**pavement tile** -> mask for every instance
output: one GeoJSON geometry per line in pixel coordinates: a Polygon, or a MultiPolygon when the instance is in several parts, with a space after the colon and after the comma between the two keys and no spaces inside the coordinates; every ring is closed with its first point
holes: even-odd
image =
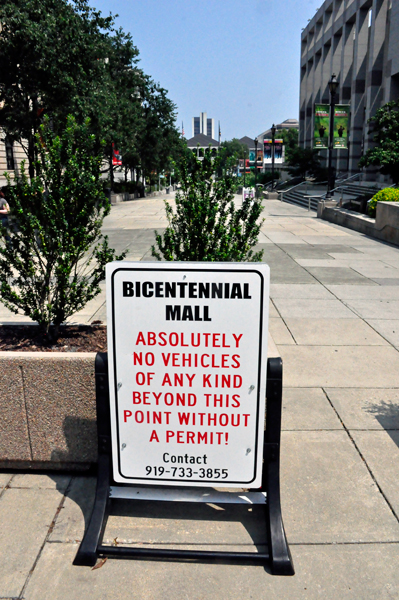
{"type": "Polygon", "coordinates": [[[344,283],[348,284],[369,285],[371,280],[350,268],[316,267],[307,267],[307,271],[314,276],[316,280],[326,285],[331,284],[340,284],[344,283]]]}
{"type": "Polygon", "coordinates": [[[385,300],[379,299],[374,300],[350,299],[345,301],[346,305],[353,309],[360,316],[365,319],[377,319],[394,320],[399,318],[399,300],[385,300]]]}
{"type": "Polygon", "coordinates": [[[361,389],[325,388],[326,394],[346,427],[350,430],[399,430],[399,386],[395,389],[361,389]]]}
{"type": "Polygon", "coordinates": [[[352,267],[354,270],[368,278],[392,278],[399,279],[399,270],[392,267],[381,262],[381,263],[374,262],[370,264],[361,265],[359,264],[352,267]]]}
{"type": "Polygon", "coordinates": [[[89,521],[94,501],[97,477],[77,476],[72,479],[71,484],[66,495],[62,511],[58,516],[53,530],[49,539],[53,542],[74,542],[81,541],[86,527],[89,521]]]}
{"type": "Polygon", "coordinates": [[[286,244],[290,243],[295,244],[305,244],[306,242],[301,240],[301,237],[293,234],[289,232],[273,232],[269,231],[266,235],[273,243],[277,244],[282,243],[286,244]]]}
{"type": "Polygon", "coordinates": [[[269,331],[276,345],[277,344],[295,344],[295,341],[292,336],[290,332],[284,322],[281,318],[269,318],[269,331]]]}
{"type": "MultiPolygon", "coordinates": [[[[381,346],[388,345],[388,342],[363,321],[361,319],[315,318],[286,318],[286,323],[295,341],[299,345],[312,345],[323,346],[327,345],[346,346],[370,346],[374,345],[381,346]]],[[[284,344],[285,342],[280,342],[275,339],[276,344],[284,344]]]]}
{"type": "Polygon", "coordinates": [[[380,388],[399,387],[399,352],[390,346],[318,346],[278,345],[284,365],[284,384],[289,387],[327,387],[362,388],[366,385],[371,388],[380,388]]]}
{"type": "Polygon", "coordinates": [[[15,474],[10,484],[10,488],[39,489],[56,489],[63,495],[71,480],[71,475],[55,475],[33,474],[15,474]]]}
{"type": "Polygon", "coordinates": [[[296,261],[299,265],[306,267],[319,267],[344,268],[349,267],[348,261],[342,260],[329,259],[305,258],[297,258],[296,261]]]}
{"type": "Polygon", "coordinates": [[[0,490],[4,488],[4,487],[8,485],[13,476],[12,474],[8,473],[0,473],[0,490]]]}
{"type": "Polygon", "coordinates": [[[331,258],[338,260],[343,260],[360,262],[365,261],[369,262],[372,261],[380,261],[379,257],[374,255],[370,255],[367,251],[361,252],[354,250],[350,248],[345,248],[345,252],[338,252],[335,250],[332,252],[328,253],[331,258]]]}
{"type": "Polygon", "coordinates": [[[111,544],[116,539],[119,544],[136,545],[151,544],[162,547],[176,547],[190,549],[194,548],[236,551],[242,550],[252,552],[265,550],[265,526],[264,509],[261,505],[248,506],[229,504],[221,505],[178,502],[151,502],[115,500],[111,506],[111,511],[104,534],[104,543],[111,544]]]}
{"type": "Polygon", "coordinates": [[[399,431],[353,431],[352,436],[361,453],[382,491],[399,519],[399,431]]]}
{"type": "Polygon", "coordinates": [[[323,258],[328,259],[330,256],[340,259],[343,254],[343,258],[347,255],[351,257],[358,256],[362,256],[362,253],[358,250],[353,249],[345,245],[340,246],[336,244],[331,245],[327,244],[318,244],[315,246],[308,244],[309,245],[296,247],[291,245],[286,246],[282,245],[280,247],[284,249],[289,254],[295,258],[323,258]],[[332,253],[336,253],[335,257],[332,253]]]}
{"type": "Polygon", "coordinates": [[[357,317],[355,313],[345,306],[338,300],[334,298],[324,299],[292,298],[274,298],[273,302],[282,317],[293,318],[316,318],[341,319],[356,319],[357,317]]]}
{"type": "Polygon", "coordinates": [[[381,494],[352,442],[345,431],[283,431],[282,436],[281,492],[282,502],[282,513],[289,543],[350,543],[399,541],[399,523],[381,494]]]}
{"type": "Polygon", "coordinates": [[[316,282],[313,284],[280,284],[272,283],[270,287],[270,294],[271,298],[282,298],[287,299],[291,298],[296,299],[304,298],[313,299],[311,298],[320,299],[330,299],[334,296],[322,285],[316,282]]]}
{"type": "Polygon", "coordinates": [[[381,286],[387,287],[388,286],[399,286],[399,278],[392,278],[388,279],[380,278],[376,277],[371,279],[376,283],[381,286]]]}
{"type": "Polygon", "coordinates": [[[387,288],[375,284],[362,286],[356,285],[346,285],[338,284],[331,285],[327,284],[326,287],[336,296],[340,299],[345,300],[355,299],[358,300],[399,300],[399,286],[394,286],[387,288]]]}
{"type": "Polygon", "coordinates": [[[270,299],[269,306],[269,318],[279,318],[280,316],[273,302],[270,299]]]}
{"type": "Polygon", "coordinates": [[[0,598],[8,597],[13,598],[18,597],[39,552],[41,545],[44,541],[62,497],[56,490],[23,489],[7,489],[0,499],[0,562],[1,566],[0,577],[0,598]]]}
{"type": "Polygon", "coordinates": [[[315,246],[320,245],[326,246],[327,245],[343,245],[343,238],[348,238],[348,244],[350,243],[352,236],[349,234],[344,233],[340,235],[337,235],[337,231],[332,228],[330,229],[334,232],[332,235],[317,235],[303,236],[303,241],[307,243],[315,246]]]}
{"type": "Polygon", "coordinates": [[[381,260],[387,264],[397,269],[399,268],[399,251],[397,251],[390,254],[385,257],[382,257],[381,260]]]}
{"type": "Polygon", "coordinates": [[[76,548],[71,544],[47,544],[44,548],[40,561],[32,575],[24,595],[25,600],[75,600],[80,597],[89,600],[187,600],[241,600],[246,599],[269,600],[347,600],[392,600],[399,595],[399,544],[313,545],[295,545],[291,547],[296,573],[295,577],[274,577],[264,567],[173,562],[173,570],[170,563],[145,561],[113,560],[109,559],[102,567],[93,571],[89,568],[71,566],[76,548]]]}
{"type": "Polygon", "coordinates": [[[321,388],[289,388],[285,387],[283,391],[283,401],[282,430],[286,431],[307,430],[333,430],[342,429],[342,425],[325,394],[321,388]]]}
{"type": "Polygon", "coordinates": [[[398,349],[399,349],[399,319],[389,319],[385,320],[373,319],[366,319],[369,324],[382,336],[398,349]]]}

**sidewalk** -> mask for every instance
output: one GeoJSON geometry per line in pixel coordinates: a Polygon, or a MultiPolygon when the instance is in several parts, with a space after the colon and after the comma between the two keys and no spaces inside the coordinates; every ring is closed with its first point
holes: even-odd
{"type": "MultiPolygon", "coordinates": [[[[296,206],[266,200],[260,244],[271,270],[270,331],[284,363],[284,400],[282,447],[282,513],[296,571],[295,577],[276,578],[262,567],[109,560],[99,569],[71,566],[93,501],[95,477],[61,474],[0,474],[0,599],[51,600],[246,600],[252,598],[259,600],[381,600],[399,598],[399,249],[318,219],[315,214],[296,206]]],[[[104,539],[119,544],[154,544],[211,549],[262,549],[263,523],[256,506],[244,513],[235,507],[154,504],[151,509],[143,503],[133,506],[118,500],[109,519],[104,539]]],[[[103,228],[118,251],[128,245],[129,260],[150,260],[154,229],[166,226],[162,197],[114,205],[103,228]]],[[[105,320],[105,292],[71,321],[105,320]]],[[[0,321],[16,319],[1,310],[0,321]]]]}

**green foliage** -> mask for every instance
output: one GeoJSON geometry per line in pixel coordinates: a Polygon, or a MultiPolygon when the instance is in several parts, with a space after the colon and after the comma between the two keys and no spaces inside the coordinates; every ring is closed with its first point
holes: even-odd
{"type": "Polygon", "coordinates": [[[294,128],[292,129],[285,129],[277,130],[275,138],[279,139],[283,139],[283,143],[285,147],[285,161],[288,162],[291,158],[293,154],[293,150],[298,147],[298,130],[294,128]]]}
{"type": "Polygon", "coordinates": [[[368,212],[370,216],[375,218],[376,212],[377,202],[381,201],[382,202],[399,202],[399,189],[389,188],[385,188],[376,193],[372,198],[368,204],[368,212]]]}
{"type": "Polygon", "coordinates": [[[318,151],[310,148],[305,148],[297,147],[292,149],[289,159],[286,161],[289,166],[289,173],[293,176],[300,176],[304,178],[307,175],[311,175],[316,176],[320,170],[320,163],[318,157],[318,151]]]}
{"type": "Polygon", "coordinates": [[[99,283],[105,279],[105,263],[123,258],[124,254],[115,258],[115,252],[109,248],[107,238],[102,236],[101,227],[104,217],[109,213],[110,205],[103,192],[100,177],[101,156],[94,156],[95,137],[89,133],[90,123],[78,126],[73,117],[68,117],[65,130],[58,136],[53,133],[47,119],[36,137],[36,150],[40,160],[36,167],[38,174],[30,182],[22,164],[20,177],[15,179],[15,185],[9,187],[7,195],[10,206],[11,223],[6,227],[1,227],[0,264],[0,300],[14,313],[21,311],[38,323],[50,339],[57,339],[59,325],[100,292],[99,283]]]}
{"type": "MultiPolygon", "coordinates": [[[[265,173],[257,172],[256,183],[264,185],[271,182],[273,178],[271,171],[266,171],[265,173]]],[[[254,170],[251,169],[250,173],[245,173],[245,187],[255,187],[255,175],[254,170]]],[[[237,178],[237,184],[240,186],[244,186],[244,175],[237,178]]],[[[274,173],[274,180],[278,180],[280,178],[280,174],[277,170],[274,173]]]]}
{"type": "Polygon", "coordinates": [[[96,136],[95,152],[102,150],[109,164],[111,183],[113,183],[113,170],[111,158],[112,144],[120,151],[127,166],[148,171],[150,148],[152,153],[151,169],[163,169],[179,138],[174,123],[176,106],[166,97],[166,91],[153,81],[138,68],[138,51],[130,35],[116,28],[113,16],[104,17],[90,6],[87,0],[0,0],[0,125],[11,139],[19,141],[25,149],[29,163],[29,176],[34,177],[37,158],[34,140],[45,115],[50,116],[54,132],[63,131],[68,114],[73,114],[79,124],[89,117],[91,130],[96,136]]]}
{"type": "Polygon", "coordinates": [[[390,175],[395,183],[399,183],[399,101],[392,101],[377,110],[375,116],[368,121],[374,125],[374,139],[376,146],[367,151],[361,158],[359,162],[359,167],[374,165],[380,166],[382,173],[390,175]]]}
{"type": "Polygon", "coordinates": [[[249,154],[249,150],[247,145],[240,142],[236,137],[231,140],[222,142],[218,153],[219,157],[217,175],[222,176],[224,172],[235,170],[239,159],[248,158],[249,154]]]}
{"type": "Polygon", "coordinates": [[[251,249],[257,242],[261,224],[259,220],[262,210],[261,201],[246,199],[241,207],[237,209],[234,204],[234,193],[237,182],[235,178],[224,176],[214,180],[213,178],[219,167],[219,157],[213,159],[208,148],[203,160],[198,160],[192,153],[182,155],[179,166],[176,166],[181,187],[176,194],[176,211],[174,212],[170,204],[165,201],[166,213],[169,225],[162,236],[155,231],[157,250],[152,246],[152,254],[159,260],[164,259],[168,261],[218,261],[223,262],[260,261],[264,251],[254,253],[251,249]]]}
{"type": "Polygon", "coordinates": [[[142,90],[142,103],[140,119],[135,130],[132,130],[131,147],[136,149],[136,154],[126,156],[124,163],[135,169],[140,169],[144,176],[148,175],[152,172],[160,173],[170,169],[171,162],[177,158],[183,147],[183,142],[175,126],[176,107],[167,97],[167,91],[147,78],[146,85],[142,90]]]}
{"type": "Polygon", "coordinates": [[[270,183],[271,181],[280,179],[280,174],[278,171],[274,171],[274,173],[271,172],[273,171],[266,171],[263,173],[258,173],[256,179],[257,183],[263,184],[264,185],[270,183]]]}

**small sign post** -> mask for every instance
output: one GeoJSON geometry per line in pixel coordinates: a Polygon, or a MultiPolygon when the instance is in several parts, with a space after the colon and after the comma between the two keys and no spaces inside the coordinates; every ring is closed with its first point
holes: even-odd
{"type": "MultiPolygon", "coordinates": [[[[279,533],[277,547],[269,526],[269,555],[251,554],[250,560],[267,561],[274,555],[275,573],[294,574],[280,514],[278,469],[281,411],[281,373],[273,374],[267,361],[269,285],[269,266],[261,263],[142,263],[117,262],[107,265],[107,307],[109,384],[105,385],[104,365],[97,369],[97,391],[100,470],[96,502],[91,522],[74,564],[92,564],[98,555],[122,555],[122,548],[115,549],[99,546],[109,497],[129,497],[129,490],[134,489],[130,497],[147,497],[142,486],[168,486],[163,499],[169,499],[173,487],[243,488],[268,492],[267,462],[277,471],[277,486],[274,491],[279,533]],[[266,392],[272,395],[273,378],[277,382],[273,388],[278,405],[276,413],[268,409],[269,425],[264,433],[266,392]]],[[[155,556],[187,558],[187,551],[154,551],[155,556]]],[[[218,501],[231,502],[232,493],[222,492],[218,501]]],[[[226,560],[238,559],[237,553],[221,553],[226,560]]],[[[258,492],[256,502],[265,503],[265,495],[258,492]]],[[[136,555],[141,549],[127,548],[129,556],[136,555]]],[[[196,558],[204,558],[204,552],[194,552],[196,558]]]]}

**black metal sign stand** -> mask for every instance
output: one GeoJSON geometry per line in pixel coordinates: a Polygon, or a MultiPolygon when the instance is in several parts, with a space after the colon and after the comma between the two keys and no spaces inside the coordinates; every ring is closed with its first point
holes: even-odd
{"type": "Polygon", "coordinates": [[[84,566],[94,566],[98,557],[202,561],[229,564],[270,564],[273,575],[294,575],[294,568],[283,525],[280,501],[280,451],[282,396],[282,362],[280,358],[269,358],[267,362],[266,415],[266,428],[264,442],[262,487],[255,492],[266,492],[265,510],[268,553],[200,551],[151,548],[138,548],[102,545],[102,540],[107,520],[111,501],[110,490],[112,483],[111,426],[109,404],[108,368],[107,353],[97,353],[95,366],[98,439],[98,476],[95,500],[91,518],[73,564],[84,566]]]}

